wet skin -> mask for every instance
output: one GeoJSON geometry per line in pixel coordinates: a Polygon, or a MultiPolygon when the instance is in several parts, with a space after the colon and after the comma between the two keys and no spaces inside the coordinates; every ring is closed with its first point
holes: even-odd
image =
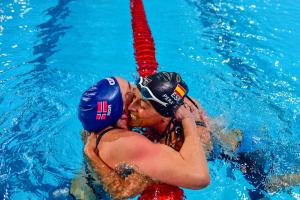
{"type": "MultiPolygon", "coordinates": [[[[161,132],[165,128],[167,123],[169,119],[163,117],[156,112],[153,108],[150,103],[140,98],[139,92],[137,89],[126,82],[121,83],[119,82],[123,96],[124,105],[123,114],[120,120],[118,121],[117,126],[124,129],[128,129],[128,120],[135,123],[140,126],[144,125],[161,132]],[[143,120],[139,120],[136,116],[140,117],[143,120]],[[128,117],[128,113],[130,113],[130,117],[128,117]]],[[[108,192],[117,198],[123,195],[123,197],[127,196],[134,196],[140,193],[143,188],[141,183],[143,182],[145,187],[152,182],[147,178],[142,175],[135,172],[132,174],[136,176],[129,175],[128,177],[124,178],[120,176],[114,176],[108,175],[112,173],[116,173],[116,168],[119,168],[119,165],[113,168],[109,167],[106,163],[101,160],[100,156],[95,154],[94,150],[96,137],[95,135],[91,135],[88,140],[87,144],[85,146],[85,152],[87,156],[91,159],[97,173],[100,175],[104,185],[107,186],[111,185],[111,182],[118,183],[118,187],[114,188],[106,187],[108,192]],[[136,184],[136,188],[133,184],[138,182],[136,181],[139,175],[140,184],[136,184]],[[131,191],[128,191],[128,184],[131,184],[131,191]]],[[[121,135],[115,137],[122,137],[121,135]]],[[[123,163],[118,163],[121,165],[123,163]]]]}

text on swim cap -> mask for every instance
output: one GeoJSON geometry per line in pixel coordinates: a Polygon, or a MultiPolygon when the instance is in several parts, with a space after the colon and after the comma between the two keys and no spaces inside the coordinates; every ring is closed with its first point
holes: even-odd
{"type": "Polygon", "coordinates": [[[173,105],[174,103],[170,97],[166,94],[162,94],[164,95],[162,96],[169,104],[173,105]]]}
{"type": "Polygon", "coordinates": [[[181,100],[181,98],[177,93],[173,92],[171,95],[172,98],[177,102],[181,100]]]}

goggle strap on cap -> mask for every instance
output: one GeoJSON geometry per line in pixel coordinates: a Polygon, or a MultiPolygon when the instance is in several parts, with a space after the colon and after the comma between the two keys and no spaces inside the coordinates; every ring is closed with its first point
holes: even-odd
{"type": "Polygon", "coordinates": [[[168,103],[162,101],[156,97],[148,87],[143,85],[142,82],[143,84],[143,79],[144,78],[140,77],[138,84],[140,88],[141,93],[144,99],[148,100],[152,100],[160,104],[165,107],[167,107],[168,103]],[[150,98],[149,96],[150,94],[150,98]]]}

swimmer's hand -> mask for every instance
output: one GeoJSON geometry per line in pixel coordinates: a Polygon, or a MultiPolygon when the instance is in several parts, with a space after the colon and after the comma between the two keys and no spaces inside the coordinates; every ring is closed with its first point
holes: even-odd
{"type": "Polygon", "coordinates": [[[198,109],[188,98],[187,100],[185,97],[184,102],[188,107],[190,110],[193,116],[195,121],[197,121],[204,122],[207,128],[208,126],[209,128],[209,121],[203,108],[199,103],[198,101],[192,98],[191,98],[198,107],[198,109]]]}
{"type": "MultiPolygon", "coordinates": [[[[182,127],[185,129],[184,134],[188,133],[186,128],[191,127],[189,128],[194,127],[195,121],[199,121],[198,120],[202,121],[202,119],[199,115],[199,110],[191,103],[185,103],[181,106],[180,106],[175,115],[175,116],[177,120],[181,120],[182,123],[185,118],[189,118],[190,119],[187,126],[182,127]]],[[[203,126],[197,126],[196,129],[196,131],[198,135],[199,136],[207,155],[208,155],[211,150],[212,150],[212,146],[211,142],[210,133],[208,128],[203,126]]]]}
{"type": "Polygon", "coordinates": [[[181,122],[185,119],[190,119],[194,121],[194,119],[193,115],[188,106],[189,105],[184,104],[180,106],[177,110],[175,114],[175,118],[176,120],[181,122]]]}
{"type": "Polygon", "coordinates": [[[95,151],[94,152],[96,145],[96,139],[97,135],[96,134],[92,134],[88,136],[87,139],[86,143],[84,147],[84,152],[87,157],[91,159],[93,156],[97,155],[95,151]]]}

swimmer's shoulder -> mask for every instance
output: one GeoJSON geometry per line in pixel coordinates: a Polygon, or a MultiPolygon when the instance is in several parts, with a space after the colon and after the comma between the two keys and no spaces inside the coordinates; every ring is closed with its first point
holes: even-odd
{"type": "Polygon", "coordinates": [[[99,154],[102,159],[112,168],[121,162],[127,163],[142,155],[147,153],[151,148],[154,144],[148,139],[144,136],[138,133],[127,130],[121,129],[112,130],[109,134],[104,135],[100,142],[98,149],[99,149],[99,154]]]}
{"type": "Polygon", "coordinates": [[[106,134],[105,133],[101,139],[103,141],[110,142],[117,141],[115,142],[122,140],[129,140],[134,138],[135,139],[145,139],[145,136],[141,135],[140,133],[125,129],[115,128],[114,128],[110,130],[106,134]]]}

